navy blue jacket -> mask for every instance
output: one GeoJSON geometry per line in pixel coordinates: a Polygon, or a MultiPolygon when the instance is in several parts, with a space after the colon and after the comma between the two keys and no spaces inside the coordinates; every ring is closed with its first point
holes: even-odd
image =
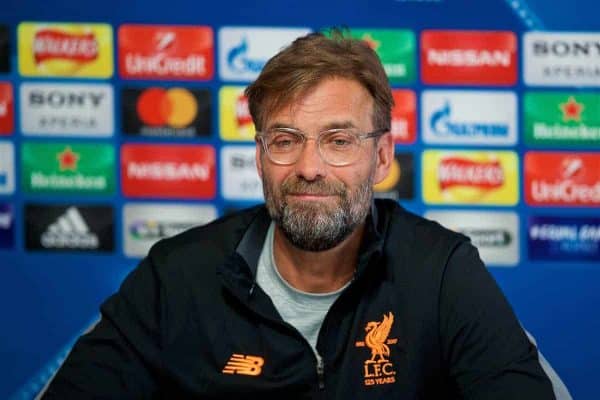
{"type": "Polygon", "coordinates": [[[294,327],[283,321],[271,301],[255,282],[256,267],[270,220],[265,208],[260,206],[231,215],[157,243],[137,268],[126,279],[120,289],[101,306],[102,321],[89,333],[81,337],[46,392],[44,399],[124,398],[231,399],[241,398],[332,399],[554,399],[551,383],[539,364],[536,349],[528,340],[509,305],[467,238],[408,212],[391,200],[375,200],[367,224],[355,277],[328,311],[319,334],[316,357],[305,339],[294,327]]]}

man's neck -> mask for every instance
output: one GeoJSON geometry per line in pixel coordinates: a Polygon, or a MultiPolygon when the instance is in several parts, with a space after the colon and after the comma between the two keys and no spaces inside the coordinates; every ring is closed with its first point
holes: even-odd
{"type": "Polygon", "coordinates": [[[325,293],[332,292],[341,288],[353,277],[357,264],[358,254],[364,231],[364,223],[358,227],[343,241],[332,249],[315,252],[305,251],[293,245],[285,236],[279,227],[275,226],[273,249],[275,263],[280,275],[293,287],[304,292],[315,293],[325,293]]]}

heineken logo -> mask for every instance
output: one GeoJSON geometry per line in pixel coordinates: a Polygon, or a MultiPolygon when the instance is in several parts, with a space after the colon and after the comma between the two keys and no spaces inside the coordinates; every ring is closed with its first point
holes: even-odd
{"type": "Polygon", "coordinates": [[[25,143],[22,148],[23,169],[22,182],[26,190],[32,192],[66,192],[102,194],[109,194],[114,192],[115,183],[114,172],[114,152],[109,144],[77,144],[79,145],[25,143]]]}
{"type": "Polygon", "coordinates": [[[59,167],[60,171],[70,170],[74,171],[77,170],[77,163],[80,157],[77,153],[73,152],[70,146],[67,146],[62,152],[58,154],[57,158],[59,162],[59,167]]]}
{"type": "Polygon", "coordinates": [[[585,106],[581,103],[579,103],[575,100],[574,96],[570,96],[566,102],[560,104],[560,109],[562,113],[562,121],[566,122],[570,121],[581,122],[581,115],[585,106]]]}
{"type": "Polygon", "coordinates": [[[600,142],[600,96],[595,93],[581,93],[573,94],[566,92],[547,92],[526,93],[524,99],[525,133],[526,142],[533,145],[542,144],[599,146],[600,142]]]}

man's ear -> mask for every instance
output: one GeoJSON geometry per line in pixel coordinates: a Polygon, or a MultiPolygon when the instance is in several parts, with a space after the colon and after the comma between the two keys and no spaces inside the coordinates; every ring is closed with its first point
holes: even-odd
{"type": "Polygon", "coordinates": [[[376,158],[376,169],[374,179],[374,184],[380,183],[382,181],[386,178],[388,174],[394,159],[394,145],[392,136],[390,132],[385,133],[387,134],[382,135],[379,139],[377,143],[376,158]]]}
{"type": "Polygon", "coordinates": [[[255,160],[259,177],[262,179],[263,174],[262,169],[262,161],[261,157],[262,153],[262,144],[258,138],[256,138],[255,141],[256,147],[256,151],[255,160]]]}

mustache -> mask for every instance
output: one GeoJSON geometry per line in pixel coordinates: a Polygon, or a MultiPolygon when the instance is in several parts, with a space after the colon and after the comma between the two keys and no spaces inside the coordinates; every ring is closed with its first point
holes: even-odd
{"type": "Polygon", "coordinates": [[[283,182],[280,189],[283,195],[296,194],[323,195],[336,195],[340,196],[344,195],[346,188],[344,184],[340,182],[327,182],[323,180],[309,181],[295,177],[283,182]]]}

